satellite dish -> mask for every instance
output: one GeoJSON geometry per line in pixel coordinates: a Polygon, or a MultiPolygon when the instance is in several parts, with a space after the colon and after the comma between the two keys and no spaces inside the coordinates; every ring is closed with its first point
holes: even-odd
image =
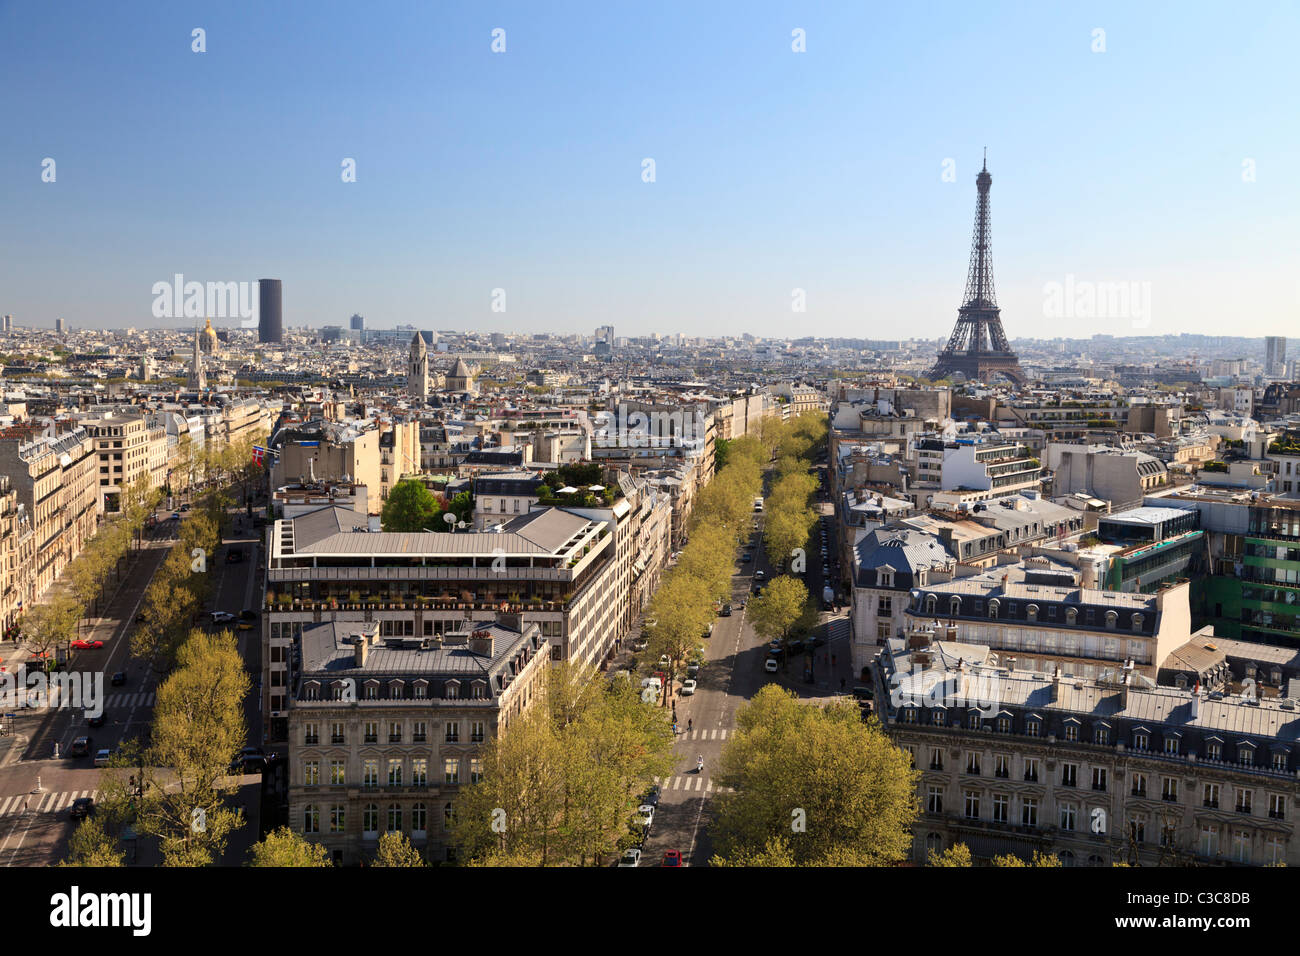
{"type": "Polygon", "coordinates": [[[449,525],[455,525],[458,519],[454,513],[446,512],[443,516],[443,521],[449,525]]]}

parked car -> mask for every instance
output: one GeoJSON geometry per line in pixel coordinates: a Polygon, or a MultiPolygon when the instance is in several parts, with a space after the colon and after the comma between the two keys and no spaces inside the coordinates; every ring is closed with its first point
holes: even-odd
{"type": "Polygon", "coordinates": [[[659,785],[653,785],[643,796],[640,802],[644,805],[649,805],[657,808],[660,798],[661,791],[659,785]]]}
{"type": "Polygon", "coordinates": [[[642,851],[634,847],[625,850],[620,860],[617,865],[619,867],[638,867],[640,860],[642,851]]]}
{"type": "Polygon", "coordinates": [[[127,682],[127,673],[123,671],[114,672],[111,678],[111,686],[124,686],[127,682]]]}
{"type": "Polygon", "coordinates": [[[643,637],[633,641],[632,646],[633,651],[644,651],[648,646],[648,641],[643,637]]]}
{"type": "Polygon", "coordinates": [[[701,662],[693,661],[688,664],[686,671],[687,676],[692,678],[697,676],[702,666],[701,662]]]}
{"type": "Polygon", "coordinates": [[[642,680],[641,685],[643,688],[648,687],[652,687],[657,691],[662,689],[662,683],[659,677],[655,676],[647,677],[642,680]]]}
{"type": "Polygon", "coordinates": [[[659,658],[658,665],[661,669],[668,669],[671,665],[672,662],[668,655],[664,654],[659,658]]]}
{"type": "Polygon", "coordinates": [[[652,827],[655,811],[655,807],[649,804],[643,804],[637,808],[637,815],[636,822],[647,830],[652,827]]]}
{"type": "Polygon", "coordinates": [[[181,515],[179,511],[172,512],[171,519],[179,521],[181,519],[181,515]]]}
{"type": "Polygon", "coordinates": [[[776,659],[772,657],[768,657],[765,662],[764,669],[766,673],[776,673],[778,670],[778,664],[776,659]]]}
{"type": "Polygon", "coordinates": [[[94,799],[90,797],[81,797],[74,800],[69,808],[69,819],[81,819],[95,815],[95,806],[94,799]]]}
{"type": "Polygon", "coordinates": [[[753,554],[750,552],[745,552],[742,556],[742,563],[749,563],[753,561],[753,554]]]}
{"type": "Polygon", "coordinates": [[[671,849],[665,851],[662,860],[661,866],[668,867],[680,867],[683,865],[681,852],[679,850],[671,849]]]}
{"type": "Polygon", "coordinates": [[[98,768],[108,766],[113,756],[111,749],[104,748],[97,751],[93,760],[93,766],[98,768]]]}
{"type": "Polygon", "coordinates": [[[684,696],[689,696],[695,693],[697,686],[696,680],[689,679],[684,681],[680,690],[680,694],[684,696]]]}
{"type": "Polygon", "coordinates": [[[89,756],[92,743],[92,738],[88,736],[79,736],[74,739],[68,750],[68,756],[75,758],[89,756]]]}
{"type": "Polygon", "coordinates": [[[213,624],[227,623],[237,621],[237,616],[231,612],[217,610],[209,612],[213,624]]]}
{"type": "Polygon", "coordinates": [[[104,641],[97,639],[75,639],[70,642],[70,647],[74,649],[101,649],[104,645],[104,641]]]}
{"type": "Polygon", "coordinates": [[[721,616],[732,616],[733,612],[733,606],[729,603],[724,605],[721,612],[721,616]]]}

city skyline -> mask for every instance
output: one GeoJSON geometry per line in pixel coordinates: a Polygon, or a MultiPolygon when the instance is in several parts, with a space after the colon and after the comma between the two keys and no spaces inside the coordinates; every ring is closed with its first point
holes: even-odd
{"type": "Polygon", "coordinates": [[[1009,339],[1037,337],[1059,319],[1112,335],[1214,332],[1229,308],[1242,335],[1286,334],[1300,306],[1284,215],[1300,194],[1284,170],[1300,145],[1294,130],[1266,119],[1285,107],[1284,38],[1295,33],[1296,11],[1277,8],[1246,24],[1105,5],[1083,13],[992,8],[977,24],[955,13],[938,32],[932,17],[901,11],[747,9],[745,20],[673,5],[635,22],[620,12],[579,9],[558,18],[516,6],[392,13],[356,24],[340,5],[307,22],[285,10],[170,12],[147,18],[82,7],[0,9],[11,81],[0,94],[15,132],[0,156],[0,171],[11,184],[4,311],[27,326],[118,327],[167,324],[151,316],[152,286],[180,272],[206,283],[279,276],[289,289],[285,326],[340,324],[356,308],[376,324],[572,334],[610,323],[631,336],[695,329],[698,334],[894,338],[899,327],[920,338],[943,338],[956,317],[968,246],[970,189],[986,146],[999,183],[992,209],[1000,302],[1009,339]],[[1071,291],[1112,285],[1134,290],[1125,303],[1074,307],[1071,291]],[[204,52],[193,52],[193,29],[204,29],[204,52]]]}

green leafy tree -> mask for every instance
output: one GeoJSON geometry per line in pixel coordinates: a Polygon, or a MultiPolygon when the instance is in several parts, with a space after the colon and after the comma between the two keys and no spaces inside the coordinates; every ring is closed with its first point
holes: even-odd
{"type": "Polygon", "coordinates": [[[790,692],[769,684],[737,712],[737,731],[723,749],[718,783],[735,791],[719,793],[715,810],[715,847],[723,860],[736,860],[763,850],[774,837],[786,839],[797,865],[886,865],[906,859],[912,843],[910,828],[918,813],[916,790],[919,773],[911,768],[909,755],[894,745],[874,719],[864,722],[854,703],[838,701],[824,707],[802,703],[790,692]]]}
{"type": "Polygon", "coordinates": [[[254,867],[327,867],[332,866],[328,851],[323,845],[309,841],[287,827],[281,827],[269,833],[251,848],[248,865],[254,867]]]}
{"type": "Polygon", "coordinates": [[[420,854],[403,833],[390,832],[382,835],[379,840],[376,855],[370,865],[378,867],[422,867],[427,866],[420,854]]]}
{"type": "Polygon", "coordinates": [[[808,604],[808,591],[802,581],[788,575],[782,575],[773,579],[758,597],[749,603],[748,612],[756,632],[764,638],[785,640],[803,615],[808,604]]]}
{"type": "Polygon", "coordinates": [[[81,867],[124,867],[124,853],[119,849],[117,841],[107,833],[102,822],[95,817],[84,817],[73,832],[69,840],[69,858],[58,865],[81,867]]]}
{"type": "Polygon", "coordinates": [[[441,510],[437,499],[420,480],[407,479],[398,482],[390,491],[381,513],[381,524],[385,532],[416,532],[429,529],[444,530],[436,523],[441,510]]]}

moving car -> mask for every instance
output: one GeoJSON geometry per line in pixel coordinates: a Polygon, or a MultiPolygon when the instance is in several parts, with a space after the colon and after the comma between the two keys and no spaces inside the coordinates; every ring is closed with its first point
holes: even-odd
{"type": "Polygon", "coordinates": [[[98,768],[108,766],[112,758],[112,753],[111,749],[104,748],[97,751],[93,760],[93,766],[98,768]]]}
{"type": "Polygon", "coordinates": [[[239,618],[238,629],[243,630],[251,630],[257,620],[257,616],[256,612],[249,609],[245,609],[240,612],[239,618]]]}
{"type": "Polygon", "coordinates": [[[733,612],[733,606],[729,603],[724,605],[721,612],[721,616],[732,616],[733,612]]]}
{"type": "Polygon", "coordinates": [[[666,867],[680,867],[683,865],[681,852],[675,849],[665,850],[662,861],[661,866],[666,867]]]}
{"type": "Polygon", "coordinates": [[[82,757],[89,756],[92,743],[92,739],[88,736],[80,736],[75,738],[69,748],[68,753],[68,757],[82,757]]]}
{"type": "Polygon", "coordinates": [[[106,718],[102,711],[100,714],[87,718],[87,725],[92,728],[97,728],[102,726],[105,724],[106,718]]]}
{"type": "Polygon", "coordinates": [[[692,679],[689,679],[684,681],[680,690],[680,694],[684,696],[694,695],[697,685],[696,681],[692,679]]]}
{"type": "Polygon", "coordinates": [[[772,657],[768,657],[765,662],[764,669],[766,673],[776,673],[778,670],[778,664],[776,659],[772,657]]]}
{"type": "Polygon", "coordinates": [[[753,553],[746,551],[742,556],[742,563],[749,563],[753,561],[753,553]]]}
{"type": "Polygon", "coordinates": [[[753,577],[755,581],[760,581],[764,580],[766,576],[764,571],[760,570],[755,571],[753,577]]]}
{"type": "Polygon", "coordinates": [[[78,649],[98,649],[104,647],[104,641],[97,639],[90,640],[82,639],[76,639],[70,642],[71,648],[78,649]]]}
{"type": "Polygon", "coordinates": [[[210,611],[211,622],[215,624],[233,622],[237,619],[235,614],[230,611],[210,611]]]}
{"type": "Polygon", "coordinates": [[[69,808],[69,819],[80,819],[95,815],[95,806],[93,798],[89,797],[81,797],[74,800],[69,808]]]}
{"type": "Polygon", "coordinates": [[[634,847],[625,850],[620,860],[617,865],[619,867],[638,867],[641,856],[641,850],[634,847]]]}

